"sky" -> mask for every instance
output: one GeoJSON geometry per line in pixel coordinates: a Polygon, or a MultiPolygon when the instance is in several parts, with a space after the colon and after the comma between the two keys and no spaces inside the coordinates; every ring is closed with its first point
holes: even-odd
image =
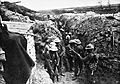
{"type": "Polygon", "coordinates": [[[108,3],[108,1],[111,3],[109,4],[113,4],[120,3],[120,0],[2,0],[0,1],[8,1],[12,2],[21,1],[21,3],[16,3],[19,5],[21,5],[33,10],[40,11],[38,10],[42,10],[57,9],[64,8],[75,7],[90,6],[99,5],[101,4],[97,2],[101,2],[102,5],[107,5],[108,3]]]}

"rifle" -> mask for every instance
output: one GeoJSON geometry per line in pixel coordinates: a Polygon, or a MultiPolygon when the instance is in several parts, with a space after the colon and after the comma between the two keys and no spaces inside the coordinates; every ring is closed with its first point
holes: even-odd
{"type": "Polygon", "coordinates": [[[79,56],[80,59],[83,59],[79,53],[78,53],[73,49],[69,46],[68,47],[70,50],[71,51],[78,56],[79,56]]]}

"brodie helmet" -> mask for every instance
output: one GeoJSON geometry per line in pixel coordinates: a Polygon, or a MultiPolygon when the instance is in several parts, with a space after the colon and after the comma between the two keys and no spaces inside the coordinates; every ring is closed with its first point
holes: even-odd
{"type": "Polygon", "coordinates": [[[73,39],[68,42],[70,43],[74,43],[75,45],[76,41],[73,39]]]}
{"type": "Polygon", "coordinates": [[[69,41],[69,43],[80,44],[81,44],[81,41],[78,39],[73,39],[69,41]]]}
{"type": "Polygon", "coordinates": [[[81,41],[79,39],[75,39],[76,44],[81,44],[81,41]]]}
{"type": "Polygon", "coordinates": [[[94,45],[90,43],[90,44],[87,45],[85,49],[94,49],[94,45]]]}
{"type": "Polygon", "coordinates": [[[57,49],[56,44],[55,42],[51,42],[49,45],[49,50],[54,51],[58,51],[58,47],[57,49]]]}
{"type": "Polygon", "coordinates": [[[60,43],[61,41],[57,36],[53,41],[53,42],[60,43]]]}

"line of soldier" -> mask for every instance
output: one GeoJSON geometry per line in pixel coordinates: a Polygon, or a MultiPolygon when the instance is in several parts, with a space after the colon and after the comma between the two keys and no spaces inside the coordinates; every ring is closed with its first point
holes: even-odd
{"type": "MultiPolygon", "coordinates": [[[[72,79],[76,79],[79,75],[80,77],[81,71],[82,73],[83,68],[87,68],[87,72],[86,70],[87,76],[86,76],[89,80],[89,75],[93,75],[95,70],[96,70],[97,65],[99,57],[99,56],[100,55],[95,52],[95,48],[93,44],[92,43],[88,43],[86,44],[82,42],[81,42],[81,38],[80,39],[81,35],[79,36],[79,33],[77,38],[73,36],[72,38],[72,32],[69,31],[69,27],[68,30],[66,27],[66,30],[62,28],[65,28],[60,26],[62,25],[57,24],[58,28],[60,31],[62,35],[62,38],[64,43],[62,44],[65,44],[60,46],[64,47],[62,49],[64,50],[58,50],[61,48],[57,48],[59,47],[55,45],[59,45],[57,44],[61,42],[59,41],[58,43],[54,41],[52,42],[54,42],[52,46],[54,46],[54,49],[56,49],[56,52],[60,51],[64,53],[63,56],[59,56],[59,53],[57,57],[57,58],[61,64],[56,65],[61,67],[59,67],[58,68],[60,72],[60,75],[65,76],[62,73],[61,68],[63,68],[64,65],[67,72],[68,70],[69,72],[74,71],[74,78],[72,79]]],[[[109,30],[107,34],[106,32],[105,35],[112,35],[110,34],[109,34],[109,30]]],[[[84,38],[84,35],[82,36],[83,37],[82,41],[83,39],[85,42],[86,38],[84,38]]],[[[107,37],[102,37],[105,38],[109,38],[109,36],[107,37]]],[[[52,67],[51,70],[51,72],[53,72],[55,71],[52,71],[52,67]]],[[[47,65],[50,66],[50,63],[47,65]]],[[[101,36],[102,31],[100,34],[101,36]]],[[[57,23],[60,21],[56,22],[57,23]]],[[[77,36],[77,31],[76,34],[77,36]]],[[[109,44],[108,42],[108,44],[107,47],[109,44]]],[[[62,26],[64,26],[63,24],[62,26]]],[[[58,37],[57,39],[59,39],[58,37]]],[[[51,51],[53,51],[52,49],[51,51]]],[[[112,46],[112,43],[111,44],[112,46]]]]}
{"type": "MultiPolygon", "coordinates": [[[[43,59],[44,61],[44,68],[47,69],[47,73],[48,72],[50,76],[54,83],[55,76],[56,77],[58,82],[59,78],[58,77],[59,75],[64,76],[63,71],[64,66],[67,72],[68,70],[69,72],[74,71],[75,74],[74,75],[75,79],[79,76],[82,70],[84,65],[85,65],[85,68],[87,65],[89,69],[89,62],[91,61],[95,62],[97,60],[94,55],[93,53],[94,49],[94,45],[90,43],[85,47],[85,50],[84,47],[82,45],[80,40],[76,38],[72,37],[71,38],[72,34],[68,29],[68,31],[64,31],[64,29],[60,28],[58,28],[60,31],[62,35],[62,39],[61,41],[58,37],[54,36],[49,37],[49,36],[47,37],[43,36],[43,39],[39,34],[39,29],[34,29],[33,31],[36,36],[35,39],[35,43],[36,41],[35,45],[37,57],[38,60],[43,59]],[[86,54],[83,53],[87,52],[86,53],[86,54]],[[96,59],[93,59],[94,58],[96,59]]],[[[93,72],[92,73],[93,75],[93,72]]]]}
{"type": "MultiPolygon", "coordinates": [[[[36,44],[36,48],[38,49],[36,49],[38,56],[37,54],[37,59],[42,58],[44,61],[44,66],[46,70],[47,68],[48,73],[49,73],[52,80],[54,81],[55,77],[57,78],[57,81],[59,81],[59,77],[58,77],[59,75],[64,76],[63,72],[63,68],[67,69],[65,70],[70,72],[73,71],[74,71],[74,75],[75,79],[79,76],[82,70],[84,65],[86,65],[84,66],[90,69],[88,70],[92,70],[89,68],[89,64],[90,62],[92,63],[96,63],[97,59],[95,55],[94,54],[94,45],[90,43],[85,47],[85,52],[84,50],[80,40],[75,38],[73,39],[69,38],[72,36],[70,36],[70,32],[65,35],[65,42],[61,42],[63,41],[59,39],[59,38],[55,36],[47,37],[45,39],[45,36],[43,41],[42,41],[39,39],[39,41],[36,36],[36,40],[37,39],[36,44]]],[[[91,74],[93,75],[93,71],[91,74]]],[[[39,38],[41,37],[37,37],[39,38]]]]}

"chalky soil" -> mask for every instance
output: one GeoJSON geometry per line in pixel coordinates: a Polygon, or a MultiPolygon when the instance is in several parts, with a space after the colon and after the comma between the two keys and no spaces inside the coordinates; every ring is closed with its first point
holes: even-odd
{"type": "MultiPolygon", "coordinates": [[[[43,67],[43,64],[36,64],[36,66],[32,69],[32,73],[31,76],[28,81],[27,84],[86,84],[86,78],[82,75],[79,76],[76,80],[72,80],[74,77],[74,73],[72,72],[65,72],[64,75],[66,76],[59,76],[59,80],[58,83],[55,79],[55,83],[51,82],[53,81],[51,80],[49,75],[43,67]]],[[[102,76],[98,78],[93,80],[92,83],[93,84],[119,84],[119,83],[114,77],[106,76],[102,76]]]]}

